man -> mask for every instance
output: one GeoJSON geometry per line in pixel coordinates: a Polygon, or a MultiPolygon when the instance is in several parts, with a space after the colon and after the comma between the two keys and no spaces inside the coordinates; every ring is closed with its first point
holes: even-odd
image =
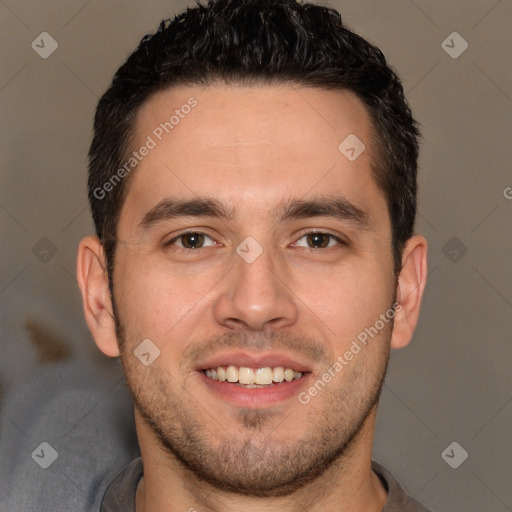
{"type": "Polygon", "coordinates": [[[336,10],[289,0],[217,0],[162,22],[156,34],[146,37],[117,73],[98,105],[90,154],[89,195],[97,236],[84,237],[79,246],[77,269],[87,323],[100,350],[110,357],[120,356],[135,411],[135,421],[142,458],[135,460],[107,487],[101,511],[235,510],[326,511],[425,511],[425,507],[406,495],[392,475],[371,458],[376,411],[391,348],[405,347],[414,333],[426,279],[427,240],[414,233],[417,185],[418,130],[403,96],[402,86],[379,50],[344,27],[336,10]]]}

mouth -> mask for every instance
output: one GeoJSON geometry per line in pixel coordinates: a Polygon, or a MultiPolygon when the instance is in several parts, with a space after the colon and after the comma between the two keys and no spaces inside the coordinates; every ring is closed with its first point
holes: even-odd
{"type": "Polygon", "coordinates": [[[220,382],[226,382],[240,386],[248,389],[257,388],[264,388],[285,382],[289,382],[300,379],[304,372],[294,370],[294,369],[281,366],[271,367],[269,366],[257,368],[246,367],[242,366],[229,365],[227,366],[220,366],[203,370],[206,377],[220,382]]]}
{"type": "Polygon", "coordinates": [[[196,368],[200,380],[216,398],[235,406],[263,409],[284,402],[297,396],[301,389],[308,385],[312,372],[310,367],[285,355],[269,354],[263,357],[239,352],[226,354],[202,363],[196,368]]]}

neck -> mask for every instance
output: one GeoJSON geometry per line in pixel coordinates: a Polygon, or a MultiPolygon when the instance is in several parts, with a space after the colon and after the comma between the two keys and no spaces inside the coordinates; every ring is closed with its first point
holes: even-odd
{"type": "Polygon", "coordinates": [[[269,498],[251,497],[222,491],[199,478],[173,456],[163,449],[143,420],[136,411],[136,420],[137,430],[144,468],[144,475],[139,484],[136,496],[136,512],[161,512],[168,511],[170,506],[177,510],[220,512],[256,511],[263,510],[285,512],[298,512],[306,509],[310,512],[355,512],[359,511],[372,512],[381,512],[387,499],[387,493],[379,478],[371,469],[372,444],[376,411],[376,407],[367,418],[362,428],[345,451],[328,469],[312,482],[289,495],[269,498]]]}

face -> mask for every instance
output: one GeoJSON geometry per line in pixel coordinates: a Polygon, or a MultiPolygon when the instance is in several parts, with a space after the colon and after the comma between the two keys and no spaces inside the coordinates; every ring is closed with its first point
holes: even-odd
{"type": "Polygon", "coordinates": [[[171,89],[153,96],[138,113],[133,149],[149,147],[131,176],[118,226],[118,243],[114,268],[114,296],[122,361],[141,424],[137,427],[156,439],[167,453],[217,487],[255,496],[283,495],[321,474],[334,460],[342,458],[375,408],[386,369],[393,324],[391,309],[395,297],[390,224],[385,198],[372,179],[371,163],[379,160],[372,152],[370,119],[362,103],[351,92],[289,87],[196,87],[171,89]],[[170,125],[162,125],[178,110],[170,125]],[[348,147],[340,144],[350,135],[348,147]]]}

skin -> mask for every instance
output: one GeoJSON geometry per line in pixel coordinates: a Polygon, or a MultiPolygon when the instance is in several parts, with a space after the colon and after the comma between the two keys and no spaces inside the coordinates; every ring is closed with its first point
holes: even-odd
{"type": "Polygon", "coordinates": [[[137,490],[137,511],[158,512],[173,506],[177,510],[381,511],[388,495],[370,465],[378,399],[391,348],[406,347],[416,326],[427,275],[427,241],[418,234],[409,239],[403,253],[403,267],[397,282],[392,270],[391,225],[384,196],[373,180],[370,165],[376,159],[371,146],[371,122],[363,103],[351,92],[280,86],[245,87],[212,85],[175,88],[153,95],[138,113],[133,148],[139,148],[155,128],[192,96],[199,104],[144,158],[132,174],[120,217],[114,275],[114,294],[117,317],[113,314],[102,247],[96,237],[86,236],[79,245],[77,268],[86,320],[100,350],[110,357],[120,356],[135,405],[135,419],[145,472],[137,490]],[[401,306],[394,318],[305,406],[295,396],[269,406],[244,408],[227,402],[211,391],[195,369],[201,357],[241,347],[254,353],[279,351],[307,363],[311,373],[305,391],[347,350],[360,332],[373,325],[396,299],[401,306]],[[347,220],[318,217],[277,222],[273,212],[287,200],[333,195],[342,195],[368,212],[371,223],[366,231],[347,220]],[[237,209],[233,220],[189,217],[163,221],[144,232],[139,225],[146,212],[168,196],[187,198],[207,195],[237,209]],[[352,163],[337,148],[350,133],[366,144],[366,150],[352,163]],[[159,348],[160,356],[149,366],[142,365],[132,352],[146,338],[159,348]],[[264,250],[251,264],[243,260],[235,250],[250,235],[264,250]],[[186,230],[207,234],[197,248],[184,251],[191,238],[176,238],[186,230]],[[312,240],[305,236],[313,231],[331,234],[346,242],[344,246],[332,238],[312,240]]]}

